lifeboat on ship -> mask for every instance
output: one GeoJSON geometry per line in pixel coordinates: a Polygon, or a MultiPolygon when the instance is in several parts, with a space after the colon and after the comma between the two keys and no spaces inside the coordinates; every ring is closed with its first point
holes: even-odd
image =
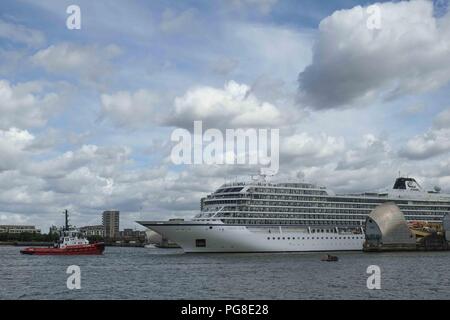
{"type": "Polygon", "coordinates": [[[69,228],[68,221],[68,214],[67,210],[65,211],[66,217],[66,225],[64,229],[60,232],[60,239],[51,247],[32,247],[26,248],[20,251],[22,254],[35,255],[101,255],[105,249],[105,245],[103,242],[95,243],[91,243],[85,238],[84,238],[78,230],[74,228],[69,228]]]}

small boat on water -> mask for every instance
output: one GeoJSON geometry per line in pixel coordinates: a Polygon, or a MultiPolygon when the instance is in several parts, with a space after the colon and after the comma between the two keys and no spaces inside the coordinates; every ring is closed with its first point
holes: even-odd
{"type": "Polygon", "coordinates": [[[332,262],[338,261],[338,257],[337,256],[333,256],[333,255],[328,254],[324,256],[321,259],[321,261],[325,261],[332,262]]]}
{"type": "Polygon", "coordinates": [[[88,240],[84,238],[78,230],[74,228],[69,228],[68,219],[68,212],[66,209],[65,214],[65,218],[66,224],[64,228],[60,233],[60,239],[55,243],[53,247],[41,248],[43,247],[31,247],[20,250],[21,254],[36,255],[98,255],[102,254],[105,248],[105,244],[103,242],[95,243],[90,244],[88,240]]]}

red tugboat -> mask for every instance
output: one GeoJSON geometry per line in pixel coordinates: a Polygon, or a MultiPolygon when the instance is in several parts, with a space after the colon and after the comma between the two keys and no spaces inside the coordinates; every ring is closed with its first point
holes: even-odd
{"type": "Polygon", "coordinates": [[[101,255],[105,248],[105,243],[96,243],[90,244],[88,240],[82,237],[80,233],[77,229],[69,229],[68,218],[68,212],[69,211],[65,210],[65,226],[64,230],[60,233],[60,237],[59,242],[55,243],[53,247],[43,248],[36,248],[30,247],[19,251],[23,254],[36,255],[101,255]]]}

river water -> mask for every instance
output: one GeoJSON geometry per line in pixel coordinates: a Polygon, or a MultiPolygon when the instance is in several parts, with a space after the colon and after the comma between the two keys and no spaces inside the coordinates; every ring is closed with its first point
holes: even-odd
{"type": "Polygon", "coordinates": [[[322,262],[321,253],[237,254],[184,254],[180,249],[160,249],[107,247],[102,256],[28,256],[19,254],[20,247],[0,247],[0,299],[7,299],[450,299],[450,252],[377,253],[339,252],[339,262],[322,262]],[[367,267],[375,264],[381,268],[381,290],[371,290],[367,289],[367,267]],[[68,290],[66,282],[69,276],[66,272],[69,265],[78,265],[81,271],[81,289],[68,290]]]}

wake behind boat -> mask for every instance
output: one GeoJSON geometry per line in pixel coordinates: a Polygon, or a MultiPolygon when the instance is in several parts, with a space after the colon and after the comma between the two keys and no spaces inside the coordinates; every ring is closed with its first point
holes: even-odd
{"type": "Polygon", "coordinates": [[[54,247],[40,248],[31,247],[20,250],[21,254],[36,255],[98,255],[102,254],[105,248],[105,244],[103,242],[90,244],[88,240],[81,236],[81,234],[78,230],[74,228],[70,228],[68,222],[68,212],[69,211],[65,210],[65,219],[66,223],[64,229],[60,233],[60,237],[59,241],[52,246],[54,247]]]}

